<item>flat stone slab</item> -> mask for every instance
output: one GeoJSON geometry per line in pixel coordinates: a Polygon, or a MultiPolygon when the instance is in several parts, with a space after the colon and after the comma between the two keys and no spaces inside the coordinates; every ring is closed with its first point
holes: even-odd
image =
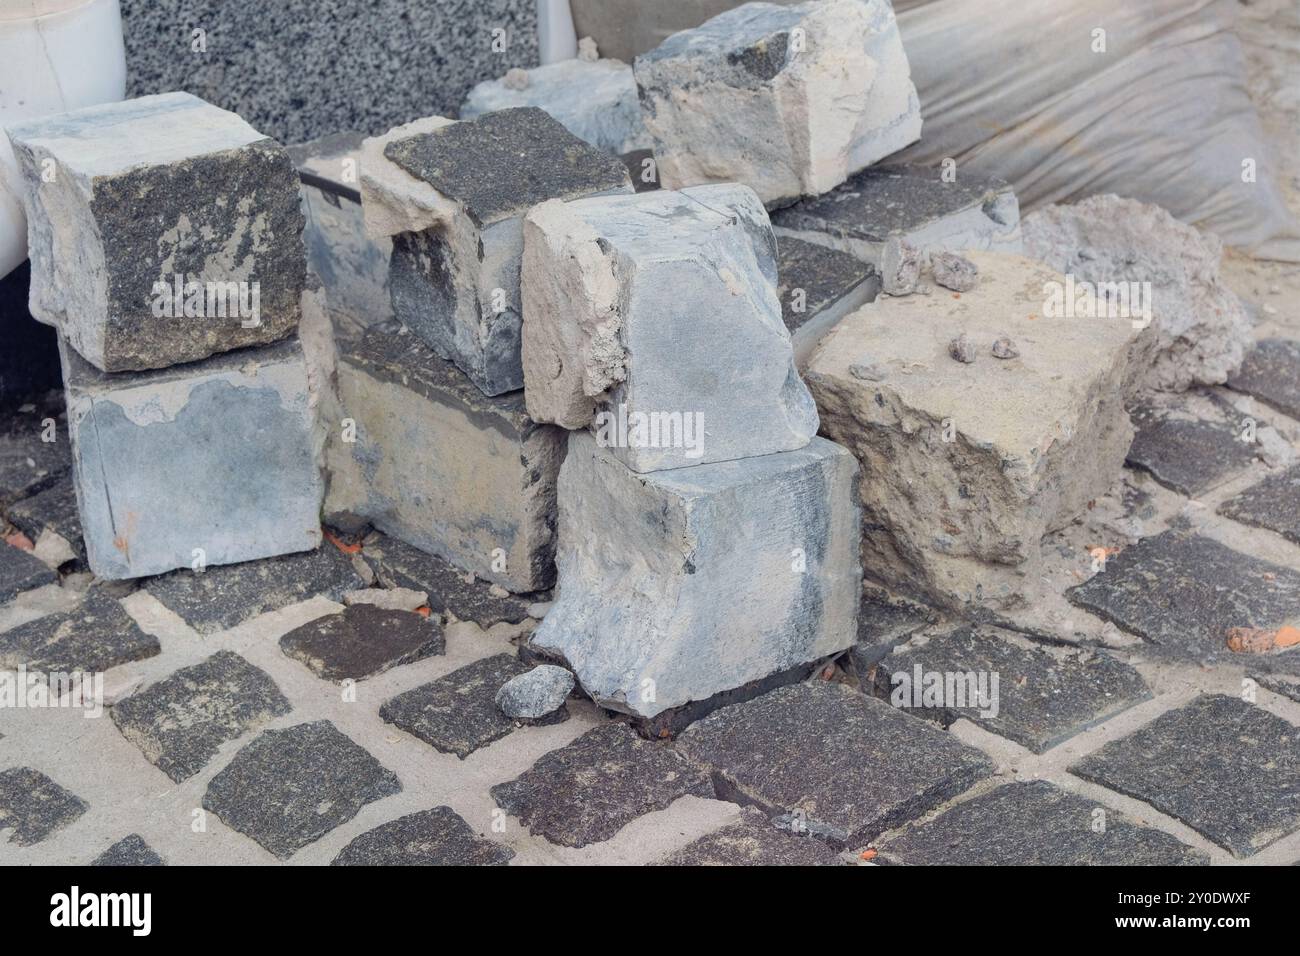
{"type": "Polygon", "coordinates": [[[857,639],[851,650],[851,658],[859,677],[865,679],[868,671],[895,647],[913,634],[936,622],[939,616],[926,606],[909,602],[894,602],[870,593],[864,593],[859,610],[857,639]]]}
{"type": "MultiPolygon", "coordinates": [[[[403,693],[385,702],[380,709],[380,718],[421,739],[441,752],[452,753],[463,759],[475,751],[507,735],[516,728],[516,722],[502,713],[495,703],[496,692],[510,679],[532,668],[511,654],[499,654],[479,660],[436,680],[403,693]]],[[[550,722],[562,722],[568,718],[568,711],[561,707],[550,722]]]]}
{"type": "Polygon", "coordinates": [[[948,634],[915,638],[886,657],[875,670],[875,695],[915,715],[935,720],[945,727],[962,717],[1039,754],[1152,696],[1137,670],[1102,653],[1074,651],[1055,655],[989,629],[964,626],[948,634]]]}
{"type": "Polygon", "coordinates": [[[407,815],[368,831],[353,839],[331,862],[331,866],[495,866],[506,865],[515,855],[509,848],[479,836],[455,811],[444,805],[407,815]]]}
{"type": "Polygon", "coordinates": [[[1161,396],[1146,399],[1130,411],[1136,434],[1127,456],[1128,464],[1148,472],[1161,484],[1184,495],[1194,497],[1216,486],[1247,467],[1255,459],[1257,445],[1241,440],[1245,423],[1221,400],[1207,398],[1197,405],[1211,417],[1202,418],[1187,406],[1187,396],[1161,396]]]}
{"type": "Polygon", "coordinates": [[[1218,513],[1243,523],[1273,531],[1300,545],[1300,464],[1286,470],[1268,477],[1220,505],[1218,513]]]}
{"type": "Polygon", "coordinates": [[[678,739],[678,747],[691,761],[711,768],[719,797],[755,806],[770,814],[785,813],[807,830],[837,847],[861,845],[883,831],[921,815],[962,792],[994,770],[988,758],[934,726],[842,685],[818,681],[782,688],[748,702],[719,710],[688,728],[678,739]]]}
{"type": "Polygon", "coordinates": [[[331,544],[327,543],[315,550],[258,561],[224,566],[211,566],[200,572],[182,569],[149,581],[146,590],[201,634],[210,634],[231,628],[256,616],[288,606],[318,595],[340,602],[344,592],[366,586],[348,558],[331,544]]]}
{"type": "MultiPolygon", "coordinates": [[[[65,432],[56,433],[56,440],[52,442],[41,441],[43,416],[33,415],[29,417],[15,417],[8,430],[0,434],[0,508],[5,508],[14,502],[47,488],[71,469],[71,450],[65,432]]],[[[61,430],[62,422],[55,426],[61,430]]]]}
{"type": "Polygon", "coordinates": [[[0,772],[0,832],[8,831],[8,840],[20,846],[29,846],[40,842],[57,830],[79,818],[88,808],[88,804],[39,771],[28,767],[13,767],[0,772]]]}
{"type": "Polygon", "coordinates": [[[317,676],[330,681],[359,680],[374,676],[395,667],[445,652],[445,641],[441,626],[437,621],[412,611],[382,609],[371,605],[360,604],[346,607],[341,613],[326,615],[298,627],[282,636],[279,643],[285,654],[304,663],[317,676]]]}
{"type": "Polygon", "coordinates": [[[5,603],[24,591],[50,584],[58,581],[58,574],[31,552],[20,549],[0,540],[0,604],[5,603]]]}
{"type": "Polygon", "coordinates": [[[137,834],[131,834],[111,846],[93,860],[89,865],[94,866],[166,866],[165,860],[160,856],[137,834]]]}
{"type": "Polygon", "coordinates": [[[156,656],[162,651],[158,638],[142,631],[119,601],[93,588],[81,603],[70,611],[47,615],[0,633],[0,669],[13,669],[23,663],[30,671],[60,672],[100,672],[123,664],[156,656]]]}
{"type": "Polygon", "coordinates": [[[789,236],[780,236],[777,243],[778,297],[781,304],[783,321],[791,336],[796,363],[801,366],[812,353],[818,341],[840,319],[855,309],[876,299],[881,290],[881,277],[876,268],[845,252],[789,236]]]}
{"type": "Polygon", "coordinates": [[[1167,712],[1129,736],[1110,743],[1069,768],[1075,775],[1145,802],[1192,827],[1239,858],[1248,857],[1300,827],[1300,727],[1240,699],[1222,695],[1205,695],[1174,711],[1167,712]]]}
{"type": "MultiPolygon", "coordinates": [[[[1188,531],[1172,530],[1141,540],[1107,561],[1104,570],[1066,592],[1070,601],[1153,643],[1169,655],[1198,662],[1230,659],[1235,656],[1225,648],[1230,627],[1249,627],[1273,630],[1300,619],[1300,573],[1236,551],[1212,539],[1188,531]]],[[[1269,671],[1300,665],[1300,655],[1286,650],[1276,655],[1249,655],[1250,666],[1269,671]]]]}
{"type": "Polygon", "coordinates": [[[517,779],[493,786],[490,794],[507,813],[520,819],[530,832],[560,846],[579,847],[608,840],[630,822],[650,812],[664,809],[684,795],[712,798],[714,793],[706,772],[685,762],[668,744],[644,740],[626,725],[612,722],[593,729],[562,748],[547,753],[517,779]]]}
{"type": "Polygon", "coordinates": [[[1120,813],[1068,792],[1044,780],[1009,783],[952,807],[935,818],[909,827],[878,842],[880,861],[893,864],[967,866],[1085,866],[1089,865],[1162,866],[1207,865],[1208,856],[1183,844],[1169,834],[1128,820],[1120,813]]]}
{"type": "Polygon", "coordinates": [[[225,824],[251,838],[282,860],[354,817],[364,805],[400,792],[402,788],[397,776],[382,766],[373,756],[324,719],[282,729],[265,731],[239,751],[229,765],[212,779],[201,802],[204,808],[217,814],[225,824]]]}
{"type": "Polygon", "coordinates": [[[1246,355],[1240,370],[1229,378],[1227,383],[1230,388],[1249,394],[1293,418],[1300,418],[1300,342],[1283,339],[1260,340],[1246,355]]]}
{"type": "Polygon", "coordinates": [[[46,530],[63,537],[80,559],[85,560],[85,550],[74,484],[69,478],[61,478],[48,488],[12,505],[8,512],[9,521],[34,542],[46,530]]]}
{"type": "Polygon", "coordinates": [[[694,841],[664,860],[662,865],[677,866],[823,866],[839,864],[838,853],[824,842],[807,834],[799,835],[784,827],[777,826],[762,812],[751,807],[745,807],[740,820],[694,841]]]}
{"type": "Polygon", "coordinates": [[[180,669],[168,677],[124,699],[110,708],[113,722],[125,737],[141,749],[147,759],[178,783],[201,771],[224,743],[291,711],[292,707],[271,677],[232,651],[220,651],[199,664],[180,669]]]}

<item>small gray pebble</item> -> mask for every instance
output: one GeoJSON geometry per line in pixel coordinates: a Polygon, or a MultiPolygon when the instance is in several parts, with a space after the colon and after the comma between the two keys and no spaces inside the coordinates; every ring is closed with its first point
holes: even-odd
{"type": "Polygon", "coordinates": [[[950,252],[935,251],[930,253],[930,262],[933,279],[938,284],[955,292],[966,292],[975,288],[978,282],[978,267],[967,258],[950,252]]]}
{"type": "Polygon", "coordinates": [[[1004,336],[996,340],[992,346],[992,353],[994,357],[1001,359],[1012,359],[1018,357],[1020,353],[1014,342],[1009,338],[1004,336]]]}
{"type": "Polygon", "coordinates": [[[950,342],[948,347],[950,356],[957,361],[967,364],[973,364],[976,359],[976,350],[965,334],[961,334],[950,342]]]}

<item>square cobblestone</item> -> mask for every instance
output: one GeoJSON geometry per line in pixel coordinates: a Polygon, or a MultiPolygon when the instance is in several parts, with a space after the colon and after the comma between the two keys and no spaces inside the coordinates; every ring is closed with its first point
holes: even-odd
{"type": "Polygon", "coordinates": [[[1273,531],[1300,545],[1300,464],[1287,470],[1270,476],[1223,503],[1218,510],[1220,514],[1245,524],[1273,531]]]}
{"type": "Polygon", "coordinates": [[[93,860],[89,865],[94,866],[162,866],[167,864],[138,834],[131,834],[114,844],[93,860]]]}
{"type": "Polygon", "coordinates": [[[1135,669],[1102,653],[1078,651],[1054,655],[988,629],[964,627],[947,634],[914,639],[885,658],[876,671],[875,695],[918,716],[936,720],[945,727],[962,717],[1039,754],[1151,696],[1147,685],[1135,669]],[[993,698],[992,676],[997,675],[996,699],[991,699],[986,717],[979,701],[963,692],[964,707],[948,699],[924,700],[918,708],[915,697],[924,693],[926,675],[937,675],[941,681],[946,674],[985,676],[985,689],[993,698]]]}
{"type": "Polygon", "coordinates": [[[87,803],[58,784],[43,773],[28,767],[16,767],[0,771],[0,832],[9,831],[9,840],[22,847],[38,843],[60,828],[74,821],[88,809],[87,803]]]}
{"type": "Polygon", "coordinates": [[[878,843],[880,862],[913,865],[977,866],[982,865],[1019,866],[1151,865],[1180,866],[1209,864],[1208,856],[1159,830],[1129,821],[1122,814],[1040,780],[1006,784],[952,807],[935,818],[910,826],[878,843]],[[1100,807],[1105,816],[1095,815],[1100,807]],[[1097,828],[1099,818],[1105,826],[1097,828]]]}
{"type": "Polygon", "coordinates": [[[71,457],[63,422],[57,422],[59,440],[48,442],[41,441],[43,428],[41,415],[34,414],[14,418],[7,427],[0,426],[0,508],[5,508],[50,486],[71,469],[71,457]]]}
{"type": "Polygon", "coordinates": [[[345,554],[328,542],[316,550],[232,565],[207,567],[202,573],[184,568],[150,580],[145,589],[202,635],[231,628],[258,615],[276,610],[318,595],[340,602],[345,592],[366,586],[345,554]]]}
{"type": "Polygon", "coordinates": [[[1248,857],[1300,827],[1300,728],[1258,707],[1225,695],[1206,695],[1161,716],[1129,736],[1111,742],[1069,768],[1075,775],[1143,801],[1192,827],[1239,858],[1248,857]]]}
{"type": "Polygon", "coordinates": [[[1238,415],[1226,402],[1207,393],[1173,396],[1161,396],[1147,400],[1130,410],[1136,434],[1127,457],[1129,465],[1148,472],[1161,484],[1184,495],[1194,497],[1216,486],[1249,466],[1254,459],[1256,446],[1241,440],[1243,426],[1238,415]],[[1198,418],[1198,408],[1213,417],[1198,418]]]}
{"type": "Polygon", "coordinates": [[[322,616],[281,636],[280,646],[285,654],[304,663],[316,676],[333,681],[366,679],[393,668],[445,652],[445,641],[441,625],[435,620],[411,611],[389,610],[370,605],[347,606],[341,613],[322,616]]]}
{"type": "Polygon", "coordinates": [[[31,553],[13,546],[0,540],[0,604],[6,603],[24,591],[57,582],[58,574],[31,553]]]}
{"type": "Polygon", "coordinates": [[[684,761],[667,743],[642,739],[626,724],[610,722],[587,732],[568,745],[547,753],[516,780],[494,786],[490,792],[500,807],[527,826],[532,833],[560,846],[580,847],[609,840],[627,824],[648,813],[664,809],[686,794],[710,799],[714,794],[707,772],[684,761]]]}
{"type": "Polygon", "coordinates": [[[0,669],[13,669],[22,664],[32,671],[59,672],[79,671],[98,672],[123,664],[156,656],[162,651],[158,639],[142,631],[119,601],[93,587],[82,602],[71,611],[44,616],[0,633],[0,669]]]}
{"type": "Polygon", "coordinates": [[[484,838],[472,830],[468,823],[449,807],[439,806],[425,811],[409,814],[370,830],[353,839],[332,861],[333,866],[505,866],[515,854],[507,847],[484,838]]]}
{"type": "Polygon", "coordinates": [[[229,765],[213,778],[202,800],[203,808],[217,814],[226,825],[248,836],[282,860],[354,817],[365,804],[402,792],[397,776],[382,766],[372,755],[324,719],[283,729],[266,730],[237,753],[229,765]]]}
{"type": "Polygon", "coordinates": [[[747,702],[721,709],[686,729],[677,742],[688,759],[712,769],[718,796],[744,804],[753,804],[770,814],[785,813],[834,846],[858,846],[883,831],[917,817],[962,792],[994,770],[988,758],[931,724],[839,684],[816,681],[782,688],[747,702]]]}
{"type": "Polygon", "coordinates": [[[678,866],[822,866],[840,864],[839,854],[824,841],[792,832],[789,828],[775,825],[763,812],[751,807],[742,808],[742,819],[696,840],[663,861],[663,865],[678,866]]]}
{"type": "Polygon", "coordinates": [[[1282,339],[1267,339],[1259,342],[1246,355],[1241,368],[1227,383],[1230,388],[1249,394],[1293,418],[1300,418],[1300,342],[1282,339]]]}
{"type": "MultiPolygon", "coordinates": [[[[454,754],[463,759],[475,751],[507,735],[516,728],[516,723],[497,708],[495,698],[497,691],[510,679],[532,668],[511,654],[499,654],[476,661],[438,679],[403,693],[385,702],[380,709],[381,718],[420,739],[441,752],[454,754]]],[[[553,724],[567,719],[568,711],[562,707],[556,713],[553,724]]]]}
{"type": "Polygon", "coordinates": [[[9,521],[35,542],[44,530],[48,530],[62,537],[84,563],[86,555],[74,485],[70,478],[61,478],[48,488],[11,506],[8,513],[9,521]]]}
{"type": "Polygon", "coordinates": [[[148,760],[178,783],[201,771],[224,743],[291,711],[292,707],[270,676],[231,651],[220,651],[199,664],[187,667],[115,704],[111,709],[112,720],[124,737],[140,748],[148,760]]]}

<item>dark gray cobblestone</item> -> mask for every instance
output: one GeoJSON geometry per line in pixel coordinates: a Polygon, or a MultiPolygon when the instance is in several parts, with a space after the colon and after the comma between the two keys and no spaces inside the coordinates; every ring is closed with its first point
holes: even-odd
{"type": "Polygon", "coordinates": [[[664,865],[679,866],[823,866],[840,864],[839,854],[826,843],[807,834],[797,834],[789,828],[776,826],[766,814],[752,807],[744,807],[741,820],[696,840],[663,861],[664,865]]]}
{"type": "Polygon", "coordinates": [[[1300,342],[1283,339],[1267,339],[1259,342],[1248,352],[1238,373],[1230,378],[1227,383],[1230,388],[1249,394],[1293,418],[1300,418],[1300,349],[1300,342]]]}
{"type": "Polygon", "coordinates": [[[392,668],[445,653],[445,642],[441,626],[436,620],[411,611],[389,610],[363,604],[346,607],[341,613],[323,616],[298,627],[281,637],[280,646],[286,655],[302,662],[319,677],[330,681],[360,680],[380,674],[392,668]]]}
{"type": "Polygon", "coordinates": [[[512,850],[477,835],[465,821],[449,807],[439,806],[431,809],[407,815],[368,831],[353,839],[332,861],[333,866],[492,866],[505,865],[515,856],[512,850]]]}
{"type": "Polygon", "coordinates": [[[13,669],[22,663],[30,670],[50,672],[102,672],[119,665],[156,656],[162,650],[157,638],[141,630],[119,601],[98,588],[92,588],[79,605],[70,612],[50,614],[0,633],[0,669],[13,669]]]}
{"type": "Polygon", "coordinates": [[[48,488],[11,506],[8,515],[10,522],[35,542],[44,530],[48,530],[62,537],[70,546],[83,563],[86,557],[75,489],[70,478],[61,478],[48,488]]]}
{"type": "Polygon", "coordinates": [[[111,846],[91,862],[90,866],[164,866],[166,862],[137,834],[131,834],[111,846]]]}
{"type": "Polygon", "coordinates": [[[0,604],[4,604],[24,591],[57,582],[59,576],[32,553],[13,546],[0,540],[0,604]]]}
{"type": "Polygon", "coordinates": [[[1131,410],[1131,418],[1137,431],[1127,459],[1130,465],[1148,472],[1160,483],[1184,495],[1194,497],[1220,484],[1249,466],[1254,459],[1256,446],[1241,440],[1243,429],[1242,418],[1226,402],[1210,393],[1191,393],[1187,395],[1151,397],[1131,410]],[[1198,418],[1198,411],[1203,411],[1211,417],[1198,418]]]}
{"type": "Polygon", "coordinates": [[[10,841],[20,846],[29,846],[40,842],[57,830],[79,818],[88,808],[87,803],[61,786],[44,774],[29,767],[16,767],[0,771],[0,832],[8,831],[10,841]]]}
{"type": "Polygon", "coordinates": [[[1245,524],[1274,531],[1293,543],[1300,544],[1300,464],[1270,476],[1223,503],[1218,510],[1220,514],[1245,524]]]}

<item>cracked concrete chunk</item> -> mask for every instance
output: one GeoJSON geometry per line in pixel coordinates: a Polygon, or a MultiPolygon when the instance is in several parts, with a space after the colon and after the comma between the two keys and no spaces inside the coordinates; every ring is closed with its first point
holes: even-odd
{"type": "Polygon", "coordinates": [[[1251,464],[1260,446],[1241,439],[1248,433],[1246,418],[1212,392],[1189,392],[1181,395],[1146,394],[1130,409],[1136,433],[1126,459],[1130,465],[1148,472],[1161,484],[1189,497],[1195,497],[1222,483],[1251,464]]]}
{"type": "Polygon", "coordinates": [[[507,847],[484,838],[473,831],[463,818],[449,807],[439,806],[428,810],[406,815],[363,833],[349,842],[331,862],[331,866],[504,866],[513,858],[514,852],[507,847]]]}
{"type": "Polygon", "coordinates": [[[762,812],[751,807],[742,808],[740,820],[696,840],[669,856],[662,864],[670,866],[827,866],[840,864],[838,853],[823,841],[792,832],[790,828],[777,826],[762,812]]]}
{"type": "Polygon", "coordinates": [[[818,437],[798,451],[639,475],[631,471],[585,432],[574,432],[559,483],[561,537],[557,602],[534,632],[531,644],[566,660],[587,693],[601,705],[646,718],[849,648],[854,639],[861,581],[857,558],[859,514],[853,498],[854,461],[843,449],[818,437]]]}
{"type": "Polygon", "coordinates": [[[0,633],[0,669],[13,670],[23,663],[31,671],[96,673],[127,663],[156,656],[162,651],[158,639],[142,631],[120,603],[97,588],[93,588],[81,603],[71,610],[41,617],[0,633]]]}
{"type": "Polygon", "coordinates": [[[1156,810],[1179,819],[1240,859],[1248,857],[1300,827],[1300,727],[1233,696],[1203,695],[1177,710],[1167,712],[1127,737],[1111,742],[1069,768],[1072,774],[1151,804],[1156,810]]]}
{"type": "Polygon", "coordinates": [[[666,743],[643,740],[627,725],[611,722],[593,729],[562,748],[547,753],[515,780],[493,786],[490,793],[498,806],[521,821],[531,833],[557,845],[576,848],[609,840],[630,822],[648,813],[664,809],[683,796],[714,797],[707,773],[687,763],[666,743]]]}
{"type": "Polygon", "coordinates": [[[217,814],[225,825],[249,837],[282,860],[351,819],[367,804],[399,793],[403,789],[397,777],[327,720],[319,720],[282,729],[266,730],[243,748],[210,783],[201,802],[204,809],[217,814]]]}
{"type": "Polygon", "coordinates": [[[111,707],[111,716],[120,733],[143,751],[144,756],[178,784],[201,771],[225,743],[291,711],[291,705],[270,676],[231,651],[220,651],[198,664],[183,668],[111,707]]]}
{"type": "Polygon", "coordinates": [[[440,623],[412,611],[385,609],[371,605],[360,604],[347,607],[340,613],[325,615],[296,628],[281,636],[279,644],[285,654],[304,663],[316,676],[330,681],[363,680],[393,668],[445,652],[445,640],[440,623]]]}
{"type": "Polygon", "coordinates": [[[115,843],[94,859],[89,865],[121,867],[126,866],[162,866],[167,864],[138,834],[131,834],[115,843]]]}
{"type": "Polygon", "coordinates": [[[13,546],[0,540],[0,604],[4,604],[24,591],[58,582],[58,574],[52,569],[30,552],[13,546]]]}
{"type": "Polygon", "coordinates": [[[1300,418],[1300,375],[1296,374],[1300,366],[1300,342],[1283,339],[1263,339],[1247,352],[1239,370],[1227,379],[1229,388],[1249,394],[1293,418],[1300,418]]]}
{"type": "Polygon", "coordinates": [[[1220,505],[1218,513],[1246,524],[1274,531],[1293,543],[1300,544],[1300,464],[1285,471],[1273,474],[1220,505]]]}
{"type": "Polygon", "coordinates": [[[29,767],[13,767],[0,772],[0,833],[8,832],[9,841],[19,846],[29,846],[40,842],[56,831],[79,818],[88,808],[87,803],[61,786],[44,774],[29,767]]]}
{"type": "Polygon", "coordinates": [[[32,265],[31,310],[36,317],[59,328],[77,352],[96,368],[111,371],[150,369],[199,360],[222,351],[272,342],[291,333],[298,323],[306,273],[297,173],[285,149],[236,116],[186,93],[172,92],[31,119],[6,127],[23,175],[32,265]]]}

